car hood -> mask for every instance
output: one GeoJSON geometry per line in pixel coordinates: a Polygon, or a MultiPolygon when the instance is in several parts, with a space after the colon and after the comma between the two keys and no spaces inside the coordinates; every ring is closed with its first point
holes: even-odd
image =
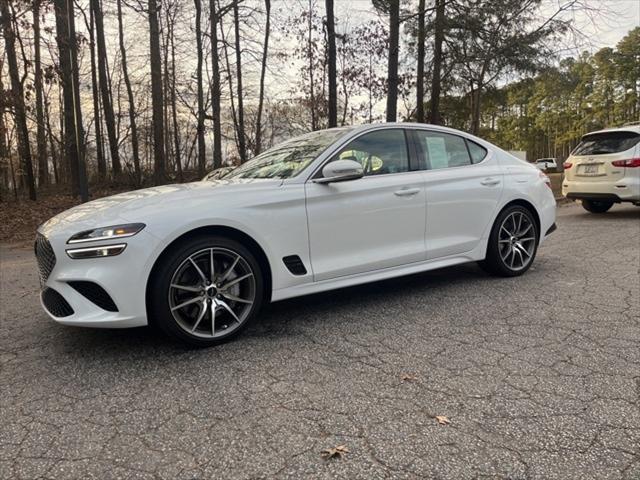
{"type": "Polygon", "coordinates": [[[282,183],[282,179],[238,179],[214,181],[200,181],[191,183],[166,185],[127,192],[95,200],[76,206],[57,215],[40,226],[38,230],[46,235],[58,226],[68,226],[72,223],[77,231],[85,229],[107,226],[119,223],[145,221],[148,217],[172,210],[186,209],[186,202],[199,205],[212,199],[211,207],[235,203],[239,196],[259,196],[261,191],[267,192],[275,188],[279,188],[282,183]]]}

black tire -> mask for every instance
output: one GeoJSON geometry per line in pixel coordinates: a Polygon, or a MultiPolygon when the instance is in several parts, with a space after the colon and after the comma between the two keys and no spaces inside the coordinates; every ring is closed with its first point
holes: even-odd
{"type": "MultiPolygon", "coordinates": [[[[173,247],[161,257],[150,279],[147,294],[147,309],[151,324],[158,327],[170,337],[192,346],[207,347],[223,343],[237,336],[254,321],[262,305],[264,294],[264,278],[258,262],[252,252],[243,245],[235,240],[219,236],[198,236],[184,241],[173,247]],[[181,268],[185,269],[190,257],[196,255],[206,255],[205,251],[213,249],[240,256],[243,260],[242,265],[251,270],[253,281],[251,291],[254,298],[252,304],[246,307],[239,324],[223,309],[214,308],[215,313],[214,333],[220,322],[218,312],[222,312],[224,321],[219,336],[206,338],[198,329],[195,334],[188,331],[175,317],[170,303],[174,300],[169,296],[177,294],[170,284],[181,268]],[[228,328],[225,322],[232,324],[232,328],[228,328]]],[[[220,295],[209,297],[204,293],[204,301],[210,302],[208,307],[199,301],[194,305],[185,308],[196,308],[204,310],[211,308],[211,302],[215,302],[214,298],[224,300],[229,306],[237,303],[230,301],[220,295]]],[[[203,313],[201,326],[211,325],[211,312],[203,313]]],[[[204,265],[200,265],[205,276],[210,276],[204,265]]],[[[201,295],[201,293],[185,293],[185,295],[201,295]]],[[[240,282],[237,288],[244,288],[240,282]]],[[[224,264],[222,270],[229,266],[224,264]]]]}
{"type": "MultiPolygon", "coordinates": [[[[503,210],[496,219],[493,226],[488,240],[487,253],[485,260],[478,262],[479,266],[485,271],[493,275],[505,277],[512,277],[521,275],[527,271],[532,265],[536,255],[539,241],[539,234],[538,227],[533,214],[529,209],[519,205],[513,205],[503,210]],[[522,214],[527,220],[527,228],[530,224],[530,230],[521,239],[532,238],[527,245],[531,251],[530,256],[527,261],[526,265],[520,268],[514,268],[509,265],[508,261],[511,257],[507,256],[506,262],[500,249],[504,248],[500,234],[503,222],[514,215],[522,214]]],[[[519,258],[524,258],[521,254],[519,258]]],[[[512,254],[516,257],[515,253],[512,254]]]]}
{"type": "Polygon", "coordinates": [[[613,205],[615,203],[611,201],[602,200],[598,200],[582,199],[582,205],[584,209],[591,213],[600,214],[607,212],[613,205]]]}

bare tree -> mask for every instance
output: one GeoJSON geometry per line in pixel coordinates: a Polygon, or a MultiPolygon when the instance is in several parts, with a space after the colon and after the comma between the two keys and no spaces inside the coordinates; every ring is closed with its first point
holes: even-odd
{"type": "Polygon", "coordinates": [[[426,38],[425,27],[425,0],[419,0],[417,47],[417,62],[416,85],[416,121],[420,123],[424,122],[424,67],[425,45],[426,38]]]}
{"type": "Polygon", "coordinates": [[[311,127],[314,132],[317,128],[316,109],[316,104],[314,88],[314,64],[312,28],[313,28],[313,0],[309,0],[308,19],[308,40],[307,45],[308,51],[307,53],[309,65],[309,84],[311,108],[311,127]]]}
{"type": "Polygon", "coordinates": [[[442,54],[442,48],[444,37],[444,29],[446,0],[435,0],[436,4],[434,47],[431,94],[429,117],[430,124],[440,124],[440,102],[441,80],[442,54]]]}
{"type": "Polygon", "coordinates": [[[34,42],[34,85],[36,96],[36,111],[37,147],[38,169],[38,184],[42,186],[49,183],[49,178],[44,118],[43,105],[43,86],[41,56],[40,50],[41,46],[40,15],[40,0],[33,0],[32,8],[33,18],[34,42]]]}
{"type": "Polygon", "coordinates": [[[335,31],[334,8],[334,4],[333,0],[325,0],[326,14],[327,39],[328,45],[328,85],[329,83],[328,94],[329,99],[328,106],[328,127],[337,127],[337,89],[336,66],[336,48],[335,31]]]}
{"type": "Polygon", "coordinates": [[[265,32],[262,55],[260,81],[258,106],[256,119],[255,138],[255,153],[256,155],[260,153],[262,148],[262,118],[264,102],[265,81],[266,67],[267,69],[268,48],[270,32],[271,0],[265,0],[265,13],[266,17],[265,24],[265,32]]]}
{"type": "MultiPolygon", "coordinates": [[[[5,94],[2,75],[0,75],[0,172],[2,175],[4,184],[8,189],[9,181],[9,174],[11,159],[9,153],[9,146],[7,141],[8,131],[5,122],[5,112],[8,108],[7,101],[7,97],[5,94]]],[[[0,56],[0,72],[2,72],[4,60],[2,56],[0,56]]],[[[14,193],[17,199],[17,191],[14,184],[14,193]]]]}
{"type": "Polygon", "coordinates": [[[150,32],[150,57],[151,69],[153,136],[154,166],[154,175],[156,184],[163,184],[166,180],[165,154],[164,145],[164,124],[163,101],[162,74],[162,65],[160,47],[158,8],[157,0],[148,0],[148,16],[150,32]]]}
{"type": "Polygon", "coordinates": [[[237,123],[238,149],[241,162],[243,163],[247,160],[246,145],[246,139],[244,119],[244,104],[243,95],[244,97],[242,78],[242,64],[240,30],[240,22],[238,2],[236,0],[233,4],[233,9],[234,23],[236,64],[237,86],[238,107],[237,112],[237,123]]]}
{"type": "Polygon", "coordinates": [[[129,108],[129,120],[131,131],[132,152],[134,165],[135,181],[136,185],[139,185],[141,181],[141,170],[136,117],[135,110],[135,105],[132,87],[128,71],[127,59],[124,38],[122,11],[122,0],[117,0],[117,11],[118,23],[119,41],[122,71],[127,93],[129,108]]]}
{"type": "Polygon", "coordinates": [[[198,172],[200,177],[204,176],[205,172],[206,160],[205,127],[204,123],[205,117],[203,83],[203,47],[202,42],[201,19],[202,7],[201,0],[194,0],[196,10],[195,25],[197,65],[196,73],[197,93],[197,130],[196,130],[198,150],[198,172]]]}
{"type": "Polygon", "coordinates": [[[30,148],[23,88],[20,77],[15,48],[15,34],[12,23],[12,16],[10,12],[8,2],[1,1],[0,4],[0,13],[2,17],[3,31],[4,37],[11,84],[11,102],[13,107],[17,131],[18,149],[21,160],[27,176],[26,180],[29,191],[29,198],[36,201],[36,196],[35,183],[30,148]]]}
{"type": "Polygon", "coordinates": [[[118,177],[122,171],[118,148],[118,142],[116,130],[115,118],[109,85],[107,72],[108,66],[107,54],[105,40],[102,8],[100,4],[100,0],[91,0],[90,5],[93,12],[98,52],[98,72],[104,117],[107,133],[112,166],[114,176],[118,177]]]}
{"type": "Polygon", "coordinates": [[[177,118],[176,89],[176,74],[175,51],[175,23],[177,11],[177,7],[175,5],[171,17],[169,20],[168,31],[171,53],[171,91],[170,95],[172,114],[174,149],[174,155],[179,182],[183,182],[183,176],[180,146],[180,141],[179,128],[177,118]]]}
{"type": "Polygon", "coordinates": [[[106,178],[107,173],[102,136],[102,128],[100,112],[100,92],[97,77],[97,71],[95,59],[96,54],[95,41],[95,25],[93,13],[93,9],[89,8],[89,20],[85,19],[85,23],[89,32],[90,37],[91,75],[94,124],[94,129],[96,145],[96,151],[98,174],[98,178],[102,179],[106,178]]]}
{"type": "Polygon", "coordinates": [[[210,28],[211,50],[212,73],[211,79],[212,113],[214,141],[213,142],[213,167],[218,168],[222,165],[221,122],[221,97],[220,74],[218,42],[217,30],[219,19],[216,9],[216,0],[210,0],[210,28]]]}
{"type": "Polygon", "coordinates": [[[400,10],[400,0],[374,0],[374,6],[380,11],[388,15],[389,21],[389,43],[387,74],[387,91],[386,120],[389,122],[395,122],[397,118],[398,80],[399,44],[400,10]]]}
{"type": "Polygon", "coordinates": [[[70,0],[54,0],[56,19],[56,38],[58,46],[61,77],[63,89],[63,103],[64,133],[65,154],[69,160],[69,168],[72,180],[72,193],[79,196],[83,202],[88,201],[89,196],[84,153],[84,131],[82,123],[82,117],[79,87],[77,49],[74,14],[74,3],[70,0]]]}

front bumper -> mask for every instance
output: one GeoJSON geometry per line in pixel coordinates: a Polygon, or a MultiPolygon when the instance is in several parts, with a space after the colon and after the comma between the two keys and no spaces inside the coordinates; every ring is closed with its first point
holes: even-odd
{"type": "MultiPolygon", "coordinates": [[[[40,268],[42,290],[41,295],[41,304],[48,315],[57,322],[67,325],[87,327],[116,328],[127,328],[147,325],[146,306],[146,288],[148,276],[152,266],[149,259],[158,242],[152,235],[142,231],[136,235],[126,239],[127,246],[121,254],[111,257],[84,259],[71,259],[66,253],[66,237],[48,239],[55,258],[53,267],[44,271],[40,268]],[[74,288],[75,282],[83,282],[90,284],[102,295],[106,294],[114,304],[110,307],[82,289],[74,288]],[[64,307],[65,301],[69,308],[64,307]]],[[[123,242],[93,242],[86,246],[105,245],[123,242]]],[[[44,260],[38,257],[40,266],[44,260]]]]}

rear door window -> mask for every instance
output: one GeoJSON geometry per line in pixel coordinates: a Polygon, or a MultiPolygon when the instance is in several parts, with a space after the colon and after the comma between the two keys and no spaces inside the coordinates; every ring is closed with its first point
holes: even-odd
{"type": "MultiPolygon", "coordinates": [[[[416,130],[415,132],[422,164],[426,164],[429,170],[466,166],[472,164],[471,157],[464,138],[446,133],[442,132],[432,131],[416,130]]],[[[482,148],[483,152],[476,152],[477,157],[481,162],[480,156],[484,157],[487,151],[482,148]]]]}
{"type": "Polygon", "coordinates": [[[581,141],[571,154],[575,156],[609,154],[623,152],[632,148],[640,141],[640,134],[632,132],[618,131],[613,132],[605,132],[587,135],[584,136],[581,141]]]}

